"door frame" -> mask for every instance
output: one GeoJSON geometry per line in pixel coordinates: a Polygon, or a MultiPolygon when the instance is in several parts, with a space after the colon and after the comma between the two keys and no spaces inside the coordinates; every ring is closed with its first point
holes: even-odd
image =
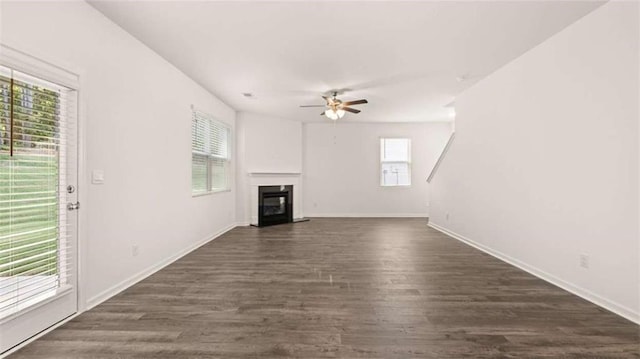
{"type": "Polygon", "coordinates": [[[26,47],[22,44],[14,46],[5,42],[0,42],[0,64],[31,75],[74,89],[77,93],[77,114],[76,118],[77,134],[77,167],[76,182],[77,199],[82,205],[78,212],[75,247],[76,307],[75,313],[51,326],[42,330],[4,353],[0,354],[0,358],[8,356],[60,326],[87,310],[86,305],[86,260],[87,246],[82,239],[87,238],[88,198],[88,177],[86,173],[86,115],[87,111],[86,80],[86,71],[79,67],[54,58],[35,49],[26,47]]]}

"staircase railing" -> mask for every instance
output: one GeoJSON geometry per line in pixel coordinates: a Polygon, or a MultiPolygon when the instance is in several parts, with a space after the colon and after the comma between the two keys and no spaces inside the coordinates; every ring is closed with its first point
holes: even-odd
{"type": "Polygon", "coordinates": [[[453,141],[455,136],[455,132],[452,132],[447,142],[437,160],[434,166],[431,171],[430,175],[428,177],[426,181],[430,183],[433,178],[450,147],[453,141]]]}

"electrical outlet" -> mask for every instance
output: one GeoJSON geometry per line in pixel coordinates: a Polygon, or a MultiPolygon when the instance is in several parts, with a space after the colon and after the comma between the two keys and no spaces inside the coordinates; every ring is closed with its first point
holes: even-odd
{"type": "Polygon", "coordinates": [[[139,252],[139,246],[137,245],[133,245],[132,248],[132,254],[134,257],[138,256],[139,252]]]}
{"type": "Polygon", "coordinates": [[[587,269],[589,268],[589,256],[586,254],[580,254],[579,261],[580,267],[587,269]]]}

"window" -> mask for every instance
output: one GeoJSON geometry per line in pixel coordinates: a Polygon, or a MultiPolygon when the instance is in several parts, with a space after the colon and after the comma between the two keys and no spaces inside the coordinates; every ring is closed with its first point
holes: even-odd
{"type": "Polygon", "coordinates": [[[216,120],[210,115],[194,110],[192,121],[192,194],[197,195],[226,190],[230,190],[229,175],[230,149],[230,128],[225,124],[216,120]]]}
{"type": "Polygon", "coordinates": [[[411,144],[410,139],[404,138],[381,138],[380,143],[381,167],[381,186],[407,186],[411,185],[411,144]]]}
{"type": "Polygon", "coordinates": [[[72,182],[76,169],[73,165],[75,158],[75,115],[76,91],[0,65],[0,320],[28,308],[57,294],[60,289],[72,286],[73,261],[70,253],[73,249],[71,215],[66,212],[66,204],[74,199],[64,188],[72,182]]]}

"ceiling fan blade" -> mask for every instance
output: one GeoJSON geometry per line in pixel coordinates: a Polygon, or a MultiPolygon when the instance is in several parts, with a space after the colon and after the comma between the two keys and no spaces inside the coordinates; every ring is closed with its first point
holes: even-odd
{"type": "Polygon", "coordinates": [[[324,98],[325,100],[329,106],[333,105],[334,103],[333,99],[329,97],[323,96],[322,95],[323,100],[324,98]]]}
{"type": "Polygon", "coordinates": [[[361,99],[361,100],[350,101],[344,102],[341,104],[344,106],[356,105],[361,104],[366,104],[369,102],[365,99],[361,99]]]}
{"type": "Polygon", "coordinates": [[[326,105],[300,105],[300,107],[304,108],[311,107],[326,107],[326,105]]]}
{"type": "Polygon", "coordinates": [[[360,113],[362,111],[348,107],[342,107],[341,109],[346,111],[349,112],[356,114],[360,113]]]}

